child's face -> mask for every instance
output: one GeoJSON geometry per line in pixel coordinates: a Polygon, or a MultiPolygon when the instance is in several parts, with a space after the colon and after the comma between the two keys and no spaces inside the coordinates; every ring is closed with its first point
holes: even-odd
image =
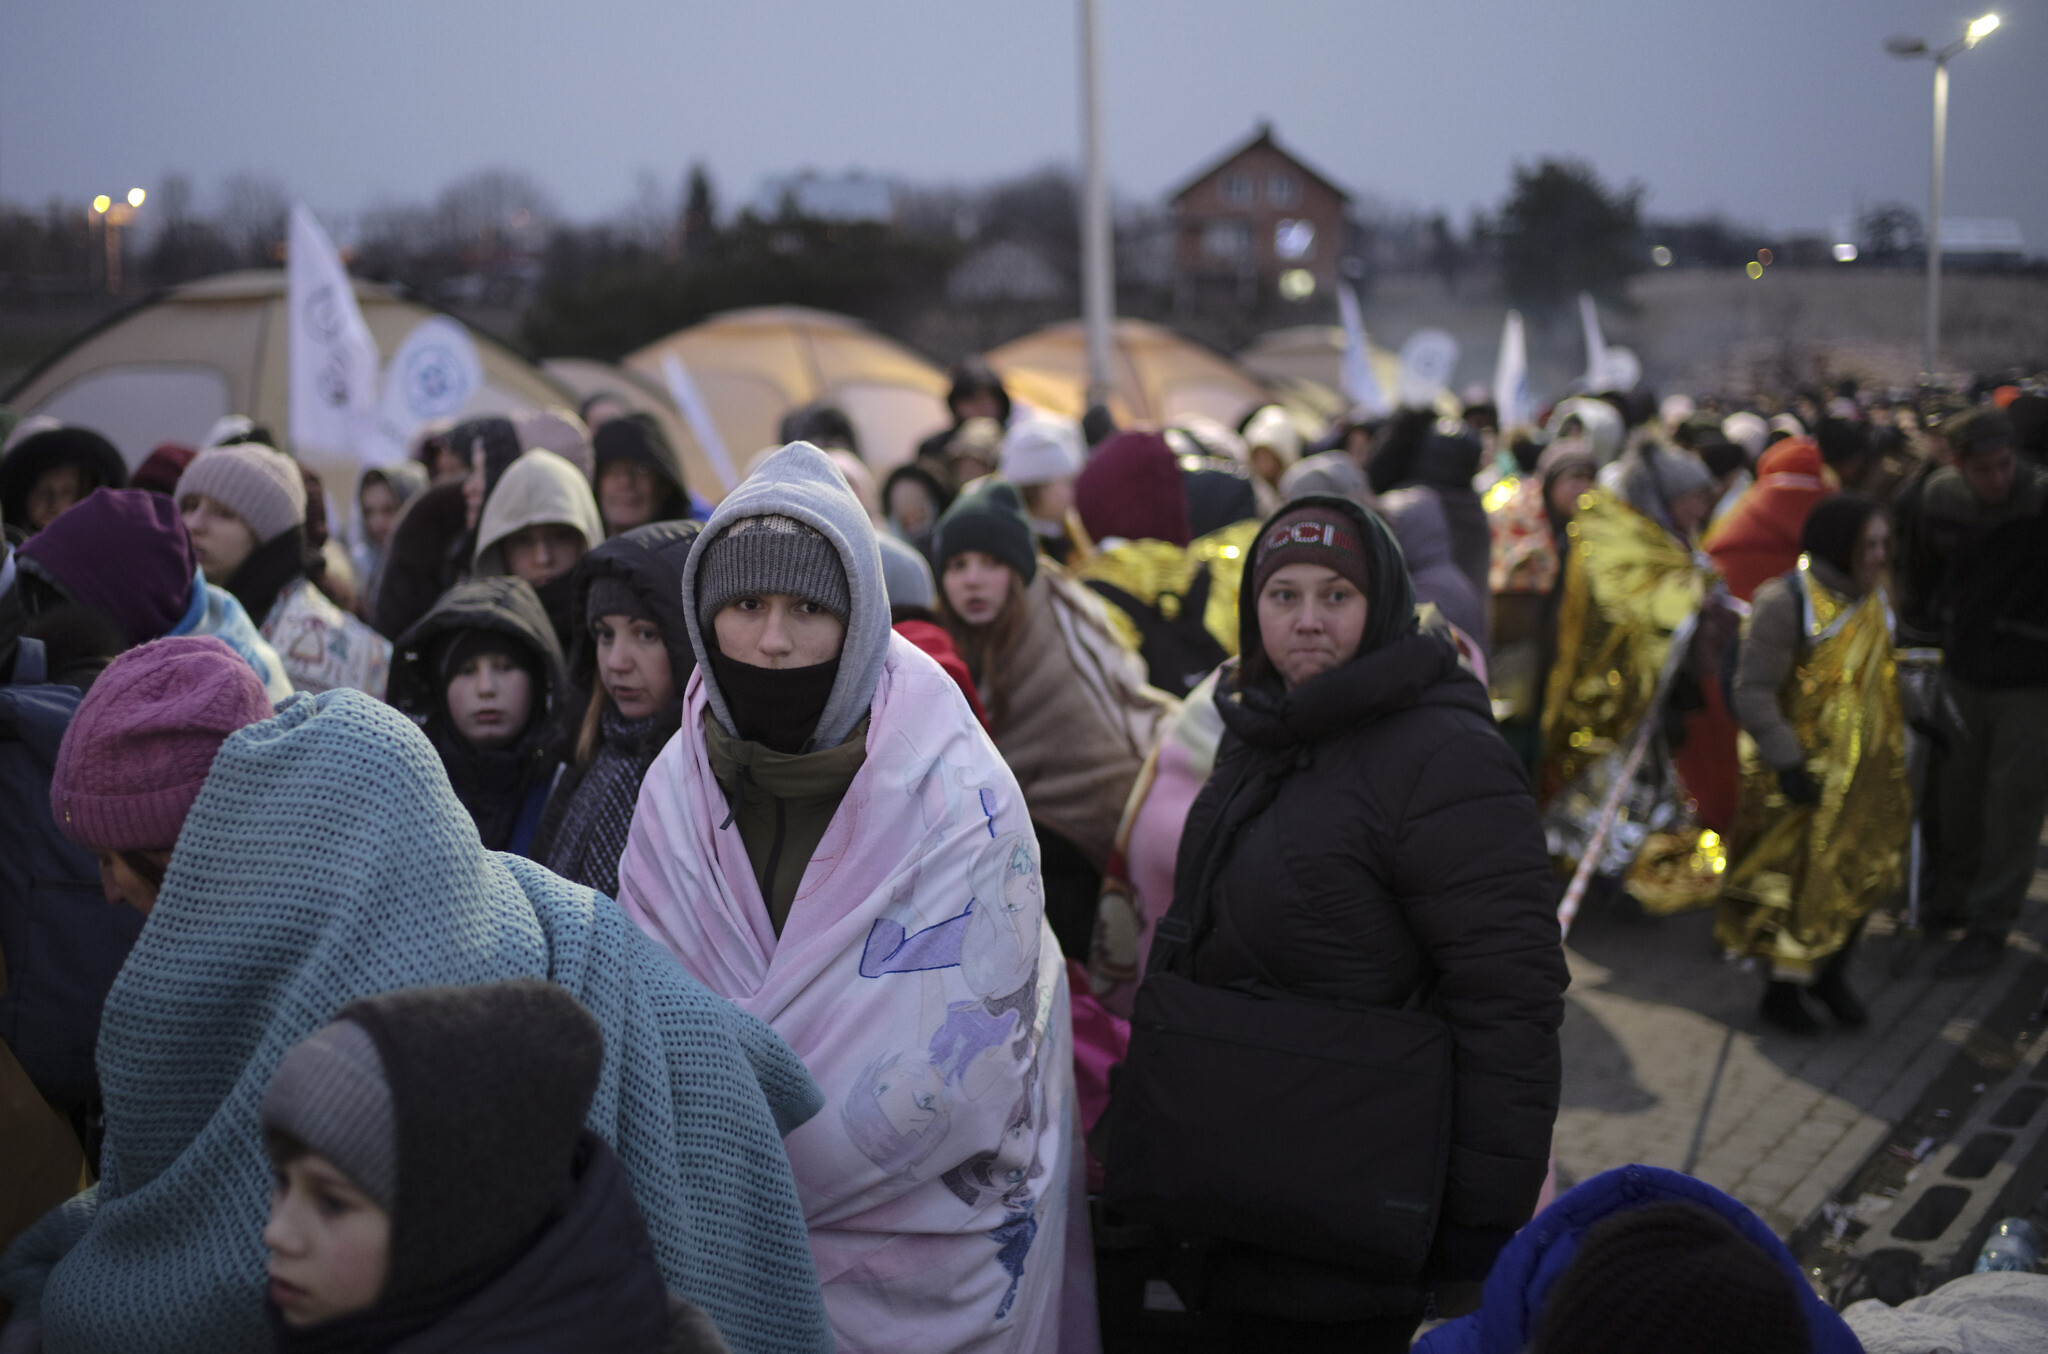
{"type": "Polygon", "coordinates": [[[528,673],[507,654],[487,651],[469,657],[449,681],[446,697],[450,719],[459,735],[477,750],[493,750],[511,745],[525,729],[531,709],[531,680],[528,673]]]}
{"type": "Polygon", "coordinates": [[[311,1326],[373,1306],[384,1285],[389,1257],[391,1218],[325,1159],[309,1153],[274,1168],[270,1217],[262,1236],[269,1253],[269,1294],[289,1326],[311,1326]]]}

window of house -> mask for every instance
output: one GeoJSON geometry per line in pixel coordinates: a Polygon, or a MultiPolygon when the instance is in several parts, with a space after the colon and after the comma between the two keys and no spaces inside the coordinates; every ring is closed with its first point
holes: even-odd
{"type": "Polygon", "coordinates": [[[1282,219],[1276,224],[1274,234],[1274,252],[1280,258],[1286,260],[1301,260],[1312,257],[1315,234],[1314,223],[1304,219],[1282,219]]]}
{"type": "Polygon", "coordinates": [[[1299,183],[1294,176],[1284,173],[1275,173],[1268,176],[1266,187],[1266,197],[1270,205],[1289,208],[1299,202],[1300,195],[1299,183]]]}
{"type": "Polygon", "coordinates": [[[1247,223],[1235,221],[1210,222],[1203,231],[1203,251],[1210,258],[1237,261],[1249,257],[1251,250],[1251,232],[1247,223]]]}
{"type": "Polygon", "coordinates": [[[1250,175],[1238,171],[1227,175],[1222,179],[1221,188],[1224,199],[1233,206],[1246,206],[1252,203],[1254,196],[1254,182],[1250,175]]]}

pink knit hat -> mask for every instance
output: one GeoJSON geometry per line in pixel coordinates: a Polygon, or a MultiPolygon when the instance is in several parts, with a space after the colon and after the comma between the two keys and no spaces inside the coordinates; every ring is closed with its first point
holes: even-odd
{"type": "Polygon", "coordinates": [[[59,748],[51,789],[52,812],[62,833],[87,850],[158,850],[172,848],[225,737],[247,725],[273,717],[272,705],[250,666],[217,637],[165,638],[124,652],[96,679],[72,719],[59,748]]]}

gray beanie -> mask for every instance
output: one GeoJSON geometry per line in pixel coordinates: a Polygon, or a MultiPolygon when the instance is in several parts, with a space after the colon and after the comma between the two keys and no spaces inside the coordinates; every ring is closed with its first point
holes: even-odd
{"type": "Polygon", "coordinates": [[[707,546],[696,570],[697,612],[700,625],[709,630],[721,609],[740,597],[785,594],[813,602],[845,623],[851,612],[851,596],[845,570],[834,547],[821,533],[792,517],[770,514],[743,518],[731,525],[707,546]]]}
{"type": "Polygon", "coordinates": [[[929,564],[916,549],[886,533],[878,532],[876,538],[881,557],[884,586],[890,606],[934,607],[936,603],[935,581],[929,564]]]}
{"type": "Polygon", "coordinates": [[[304,521],[308,504],[305,483],[299,465],[276,450],[257,443],[241,443],[205,450],[188,464],[176,486],[177,499],[194,492],[217,500],[245,520],[260,544],[266,544],[304,521]]]}
{"type": "Polygon", "coordinates": [[[328,1161],[388,1214],[394,1212],[397,1199],[397,1147],[392,1093],[376,1045],[364,1027],[351,1020],[338,1020],[321,1028],[286,1051],[262,1098],[259,1113],[263,1130],[285,1132],[328,1161]]]}

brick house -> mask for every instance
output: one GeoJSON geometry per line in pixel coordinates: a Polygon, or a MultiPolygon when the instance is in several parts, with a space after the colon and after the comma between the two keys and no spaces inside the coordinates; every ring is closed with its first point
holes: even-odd
{"type": "Polygon", "coordinates": [[[1341,259],[1347,251],[1351,195],[1276,142],[1270,124],[1262,123],[1253,138],[1196,175],[1169,198],[1173,218],[1175,290],[1179,309],[1206,309],[1220,301],[1251,310],[1280,295],[1279,278],[1290,270],[1306,270],[1315,281],[1314,294],[1325,298],[1339,278],[1341,259]]]}

